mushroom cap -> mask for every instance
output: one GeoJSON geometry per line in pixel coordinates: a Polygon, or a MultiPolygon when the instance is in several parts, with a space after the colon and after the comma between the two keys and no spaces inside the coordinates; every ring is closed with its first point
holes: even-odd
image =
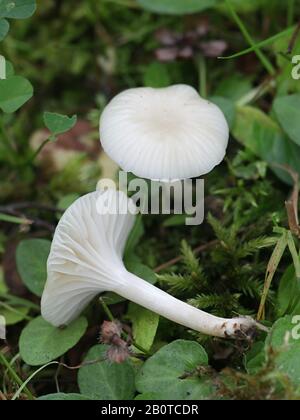
{"type": "Polygon", "coordinates": [[[122,273],[125,268],[122,261],[123,251],[129,234],[133,226],[135,217],[127,210],[134,205],[133,201],[126,196],[123,192],[114,190],[92,192],[78,199],[68,208],[62,217],[56,229],[47,263],[47,280],[42,297],[41,305],[42,317],[55,326],[67,325],[78,316],[89,302],[98,294],[105,291],[114,291],[115,285],[122,281],[122,273]],[[109,210],[116,211],[112,214],[109,210]]]}
{"type": "Polygon", "coordinates": [[[127,90],[117,95],[107,106],[102,114],[100,121],[100,137],[102,145],[107,154],[124,170],[133,173],[137,176],[154,180],[171,181],[201,176],[209,172],[224,159],[229,137],[229,128],[223,113],[216,105],[200,97],[194,88],[183,84],[162,88],[136,88],[127,90]]]}

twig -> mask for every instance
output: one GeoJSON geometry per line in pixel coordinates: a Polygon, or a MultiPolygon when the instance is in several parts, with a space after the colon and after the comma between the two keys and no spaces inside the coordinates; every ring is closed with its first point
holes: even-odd
{"type": "Polygon", "coordinates": [[[69,370],[78,370],[82,367],[93,365],[104,361],[107,359],[105,358],[99,358],[90,361],[86,361],[78,365],[73,366],[69,366],[64,363],[60,362],[58,362],[60,366],[61,366],[69,370]]]}
{"type": "Polygon", "coordinates": [[[5,206],[0,206],[0,212],[5,212],[11,210],[15,211],[17,210],[30,209],[34,209],[43,210],[51,212],[63,212],[64,210],[56,207],[33,202],[21,202],[19,203],[12,203],[5,206]]]}
{"type": "Polygon", "coordinates": [[[292,176],[294,183],[294,187],[292,193],[290,197],[285,203],[286,208],[288,216],[288,221],[290,230],[293,234],[299,238],[300,238],[300,230],[298,212],[299,189],[299,174],[293,171],[290,171],[290,175],[292,176]]]}
{"type": "Polygon", "coordinates": [[[23,218],[25,223],[23,224],[31,225],[35,225],[35,226],[44,228],[48,230],[52,233],[55,231],[55,226],[43,220],[36,218],[29,218],[20,212],[12,209],[9,209],[9,207],[3,207],[2,205],[1,209],[5,209],[5,212],[11,215],[21,218],[23,218]]]}
{"type": "Polygon", "coordinates": [[[287,201],[285,201],[285,206],[287,211],[289,227],[290,231],[297,237],[300,238],[300,231],[298,211],[299,191],[299,174],[287,165],[273,164],[273,166],[277,167],[287,172],[291,177],[294,183],[293,190],[291,195],[287,201]]]}
{"type": "MultiPolygon", "coordinates": [[[[178,256],[160,265],[154,269],[154,272],[157,273],[162,271],[174,265],[182,260],[182,256],[178,256]]],[[[194,249],[193,248],[193,253],[198,254],[215,245],[219,243],[219,240],[215,239],[217,240],[213,240],[205,244],[199,246],[194,249]]]]}
{"type": "Polygon", "coordinates": [[[6,396],[0,391],[0,400],[7,400],[6,396]]]}

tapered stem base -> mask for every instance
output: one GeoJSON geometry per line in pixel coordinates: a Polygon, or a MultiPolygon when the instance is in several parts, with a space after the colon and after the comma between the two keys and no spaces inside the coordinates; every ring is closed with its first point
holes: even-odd
{"type": "Polygon", "coordinates": [[[123,282],[117,286],[116,292],[123,297],[144,307],[170,320],[189,328],[207,335],[224,338],[248,339],[252,337],[257,328],[257,323],[252,319],[242,317],[230,319],[220,318],[209,314],[179,300],[144,280],[127,271],[122,274],[123,282]]]}

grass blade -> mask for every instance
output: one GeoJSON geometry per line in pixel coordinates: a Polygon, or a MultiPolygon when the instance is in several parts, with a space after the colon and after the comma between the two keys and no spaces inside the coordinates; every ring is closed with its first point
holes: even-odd
{"type": "Polygon", "coordinates": [[[272,64],[262,51],[255,44],[250,34],[242,21],[239,17],[232,5],[230,1],[231,0],[225,0],[225,2],[235,21],[241,32],[246,40],[251,46],[263,65],[272,77],[275,73],[275,69],[272,64]]]}
{"type": "Polygon", "coordinates": [[[256,48],[260,49],[269,45],[281,38],[287,36],[292,35],[295,29],[295,26],[287,28],[283,31],[264,40],[260,42],[253,45],[253,46],[234,54],[229,56],[219,57],[217,58],[224,60],[237,58],[245,55],[255,51],[256,48]]]}

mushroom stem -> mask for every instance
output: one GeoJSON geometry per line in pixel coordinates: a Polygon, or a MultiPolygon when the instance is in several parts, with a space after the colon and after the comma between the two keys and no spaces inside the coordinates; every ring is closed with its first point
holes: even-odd
{"type": "Polygon", "coordinates": [[[229,338],[248,339],[252,337],[258,326],[254,319],[241,317],[230,319],[220,318],[207,313],[179,300],[144,280],[127,271],[124,272],[122,285],[120,282],[114,291],[123,297],[152,311],[170,320],[189,328],[207,335],[223,338],[229,338]]]}

